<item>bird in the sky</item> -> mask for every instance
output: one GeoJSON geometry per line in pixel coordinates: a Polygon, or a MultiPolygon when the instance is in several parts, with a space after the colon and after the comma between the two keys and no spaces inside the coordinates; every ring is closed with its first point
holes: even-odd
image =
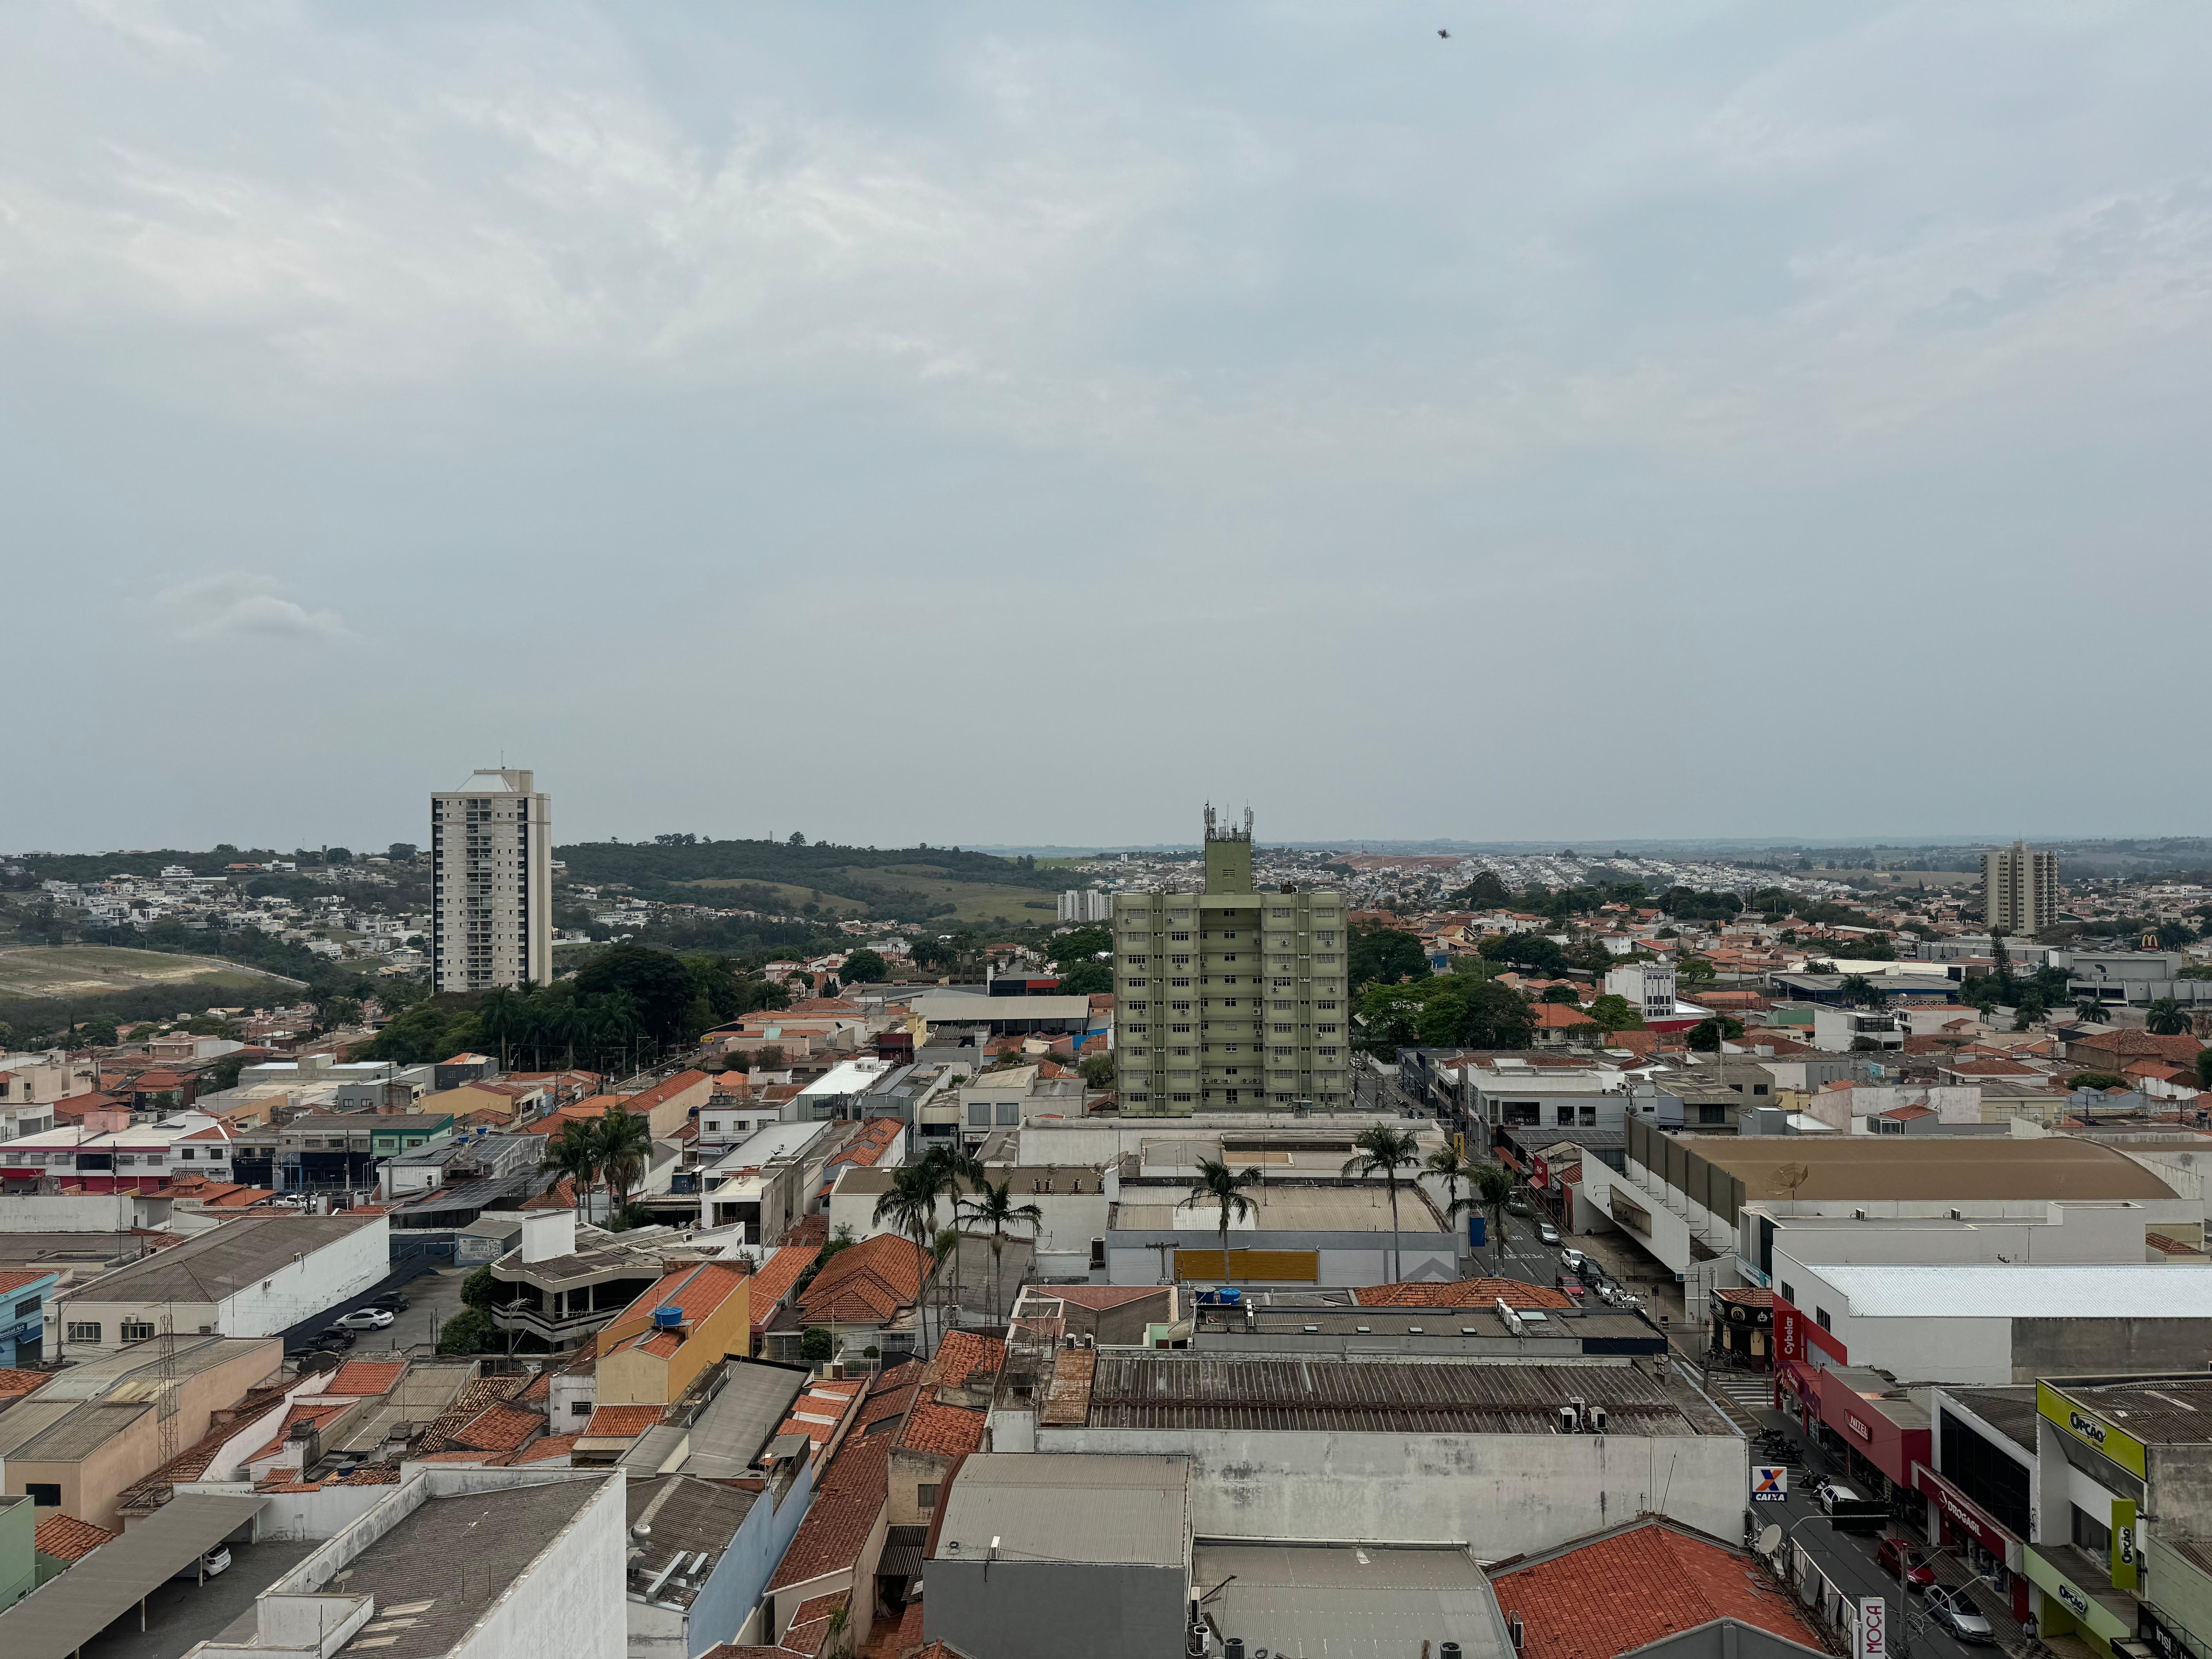
{"type": "Polygon", "coordinates": [[[1450,38],[1449,30],[1443,28],[1440,28],[1437,31],[1440,38],[1447,40],[1450,38]]]}

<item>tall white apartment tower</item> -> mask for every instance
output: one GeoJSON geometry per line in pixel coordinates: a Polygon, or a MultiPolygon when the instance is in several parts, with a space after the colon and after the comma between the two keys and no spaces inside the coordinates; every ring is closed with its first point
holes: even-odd
{"type": "Polygon", "coordinates": [[[2056,922],[2059,905],[2057,855],[2054,853],[2031,849],[2017,840],[2010,848],[1989,851],[1983,855],[1985,897],[1985,921],[1990,930],[2032,939],[2043,928],[2056,922]]]}
{"type": "Polygon", "coordinates": [[[551,842],[549,797],[532,789],[533,774],[528,770],[478,769],[463,789],[433,794],[430,844],[433,860],[433,962],[434,987],[441,992],[465,992],[526,984],[549,985],[552,979],[550,890],[551,842]]]}

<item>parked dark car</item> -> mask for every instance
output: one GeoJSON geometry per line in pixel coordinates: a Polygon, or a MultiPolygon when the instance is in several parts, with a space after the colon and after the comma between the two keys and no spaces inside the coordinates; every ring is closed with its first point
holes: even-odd
{"type": "Polygon", "coordinates": [[[332,1325],[321,1331],[315,1339],[315,1346],[325,1348],[341,1348],[350,1349],[358,1341],[356,1333],[341,1326],[332,1325]]]}
{"type": "Polygon", "coordinates": [[[410,1305],[408,1299],[403,1293],[394,1291],[380,1294],[370,1300],[368,1306],[396,1313],[405,1310],[410,1305]]]}

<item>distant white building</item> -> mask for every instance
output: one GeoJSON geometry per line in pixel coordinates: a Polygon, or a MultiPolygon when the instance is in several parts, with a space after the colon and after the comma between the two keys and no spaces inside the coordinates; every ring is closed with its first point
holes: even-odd
{"type": "Polygon", "coordinates": [[[550,799],[532,789],[533,774],[528,770],[479,769],[464,789],[433,794],[430,842],[433,861],[432,959],[436,988],[442,993],[552,982],[550,799]]]}
{"type": "Polygon", "coordinates": [[[1064,923],[1085,923],[1103,922],[1111,918],[1112,896],[1097,888],[1063,890],[1059,898],[1058,920],[1064,923]]]}
{"type": "Polygon", "coordinates": [[[1676,1008],[1676,969],[1673,961],[1659,960],[1628,963],[1607,971],[1604,983],[1605,993],[1622,996],[1647,1023],[1673,1018],[1676,1008]]]}

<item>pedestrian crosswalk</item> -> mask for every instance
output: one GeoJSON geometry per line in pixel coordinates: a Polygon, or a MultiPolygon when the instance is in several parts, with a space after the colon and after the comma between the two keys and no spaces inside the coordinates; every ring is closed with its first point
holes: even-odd
{"type": "Polygon", "coordinates": [[[1713,1393],[1747,1410],[1770,1409],[1773,1404],[1771,1384],[1764,1378],[1757,1376],[1720,1373],[1711,1376],[1708,1386],[1713,1393]]]}

